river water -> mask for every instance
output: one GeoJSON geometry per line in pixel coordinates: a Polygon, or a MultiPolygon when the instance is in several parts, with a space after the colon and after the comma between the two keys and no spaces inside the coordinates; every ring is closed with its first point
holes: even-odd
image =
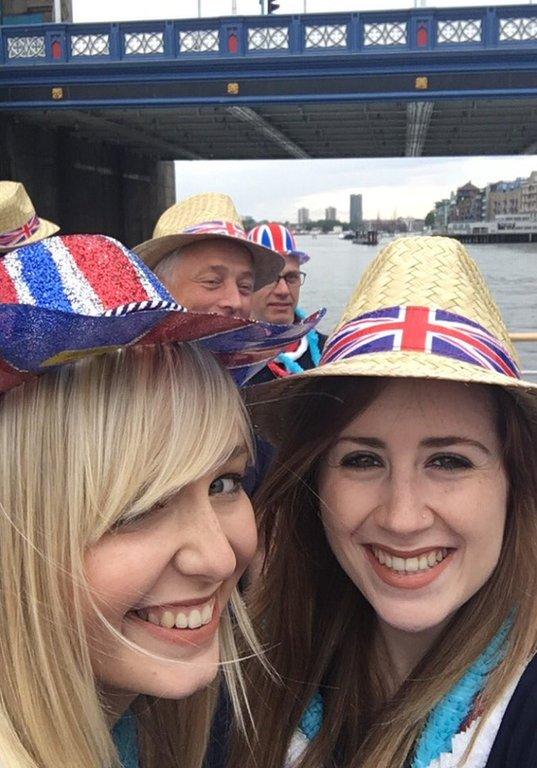
{"type": "MultiPolygon", "coordinates": [[[[356,245],[332,235],[320,235],[316,238],[307,235],[297,237],[298,248],[311,255],[311,260],[304,266],[308,276],[301,290],[301,306],[308,312],[325,305],[327,313],[319,328],[324,332],[329,333],[336,323],[363,271],[381,247],[356,245]]],[[[472,245],[467,247],[486,279],[510,331],[537,331],[537,244],[472,245]]],[[[523,369],[536,372],[527,378],[537,379],[537,341],[517,344],[523,369]]]]}

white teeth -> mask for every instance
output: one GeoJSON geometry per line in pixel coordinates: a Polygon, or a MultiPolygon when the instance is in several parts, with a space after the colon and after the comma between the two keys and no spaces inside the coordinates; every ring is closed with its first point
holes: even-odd
{"type": "Polygon", "coordinates": [[[196,629],[211,622],[213,617],[215,602],[214,598],[202,606],[191,610],[185,609],[176,613],[176,612],[169,609],[145,609],[137,611],[140,618],[153,624],[159,626],[169,629],[175,628],[180,629],[196,629]]]}
{"type": "Polygon", "coordinates": [[[174,627],[175,623],[175,617],[171,611],[165,610],[160,619],[160,625],[166,628],[170,628],[174,627]]]}
{"type": "Polygon", "coordinates": [[[188,627],[188,619],[185,613],[179,612],[176,618],[175,625],[177,628],[184,629],[188,627]]]}
{"type": "Polygon", "coordinates": [[[444,548],[430,551],[417,556],[406,558],[391,555],[382,549],[377,547],[372,547],[373,553],[377,560],[383,565],[399,573],[416,573],[426,571],[440,563],[448,554],[448,549],[444,548]]]}
{"type": "Polygon", "coordinates": [[[212,618],[213,610],[213,604],[207,604],[203,609],[201,615],[201,620],[203,625],[209,624],[212,618]]]}
{"type": "Polygon", "coordinates": [[[195,609],[190,613],[188,621],[188,628],[193,629],[200,627],[202,623],[201,618],[201,614],[199,610],[195,609]]]}

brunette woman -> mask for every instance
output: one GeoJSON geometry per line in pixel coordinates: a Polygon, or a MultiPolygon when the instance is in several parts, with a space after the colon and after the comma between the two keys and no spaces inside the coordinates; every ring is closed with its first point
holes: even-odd
{"type": "Polygon", "coordinates": [[[255,420],[279,445],[279,452],[260,498],[261,532],[266,548],[264,571],[251,596],[253,619],[278,678],[274,678],[253,659],[247,676],[256,730],[233,738],[230,760],[232,768],[332,768],[526,768],[537,765],[537,587],[537,386],[522,379],[506,327],[477,268],[459,243],[443,238],[407,238],[390,243],[367,270],[338,327],[326,344],[321,367],[255,390],[255,420]]]}

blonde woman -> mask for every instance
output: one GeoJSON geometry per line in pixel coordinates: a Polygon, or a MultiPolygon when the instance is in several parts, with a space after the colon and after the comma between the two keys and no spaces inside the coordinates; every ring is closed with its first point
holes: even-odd
{"type": "Polygon", "coordinates": [[[178,306],[138,258],[117,242],[99,235],[52,238],[9,254],[0,262],[0,575],[0,762],[3,768],[147,768],[202,765],[215,692],[208,688],[222,664],[239,718],[243,687],[228,606],[233,601],[233,621],[253,653],[258,649],[235,587],[255,548],[256,535],[251,506],[240,484],[251,449],[249,427],[233,381],[203,345],[232,357],[240,352],[240,372],[250,361],[267,355],[258,344],[278,346],[278,332],[246,322],[188,313],[178,306]]]}
{"type": "Polygon", "coordinates": [[[476,267],[459,243],[442,238],[409,238],[391,243],[368,268],[338,327],[326,344],[321,366],[302,375],[257,389],[257,420],[279,444],[279,453],[260,498],[261,531],[266,543],[265,569],[252,598],[253,623],[283,684],[278,684],[253,660],[246,676],[257,732],[234,736],[229,763],[234,768],[329,768],[528,768],[537,764],[537,608],[537,385],[522,381],[504,323],[476,267]]]}

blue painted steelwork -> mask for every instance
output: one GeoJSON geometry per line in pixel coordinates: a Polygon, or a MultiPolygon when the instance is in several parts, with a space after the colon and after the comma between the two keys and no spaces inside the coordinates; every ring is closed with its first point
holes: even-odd
{"type": "Polygon", "coordinates": [[[245,104],[310,101],[464,98],[537,95],[537,7],[530,5],[511,6],[269,16],[89,24],[50,24],[0,27],[0,108],[166,106],[181,104],[245,104]]]}

